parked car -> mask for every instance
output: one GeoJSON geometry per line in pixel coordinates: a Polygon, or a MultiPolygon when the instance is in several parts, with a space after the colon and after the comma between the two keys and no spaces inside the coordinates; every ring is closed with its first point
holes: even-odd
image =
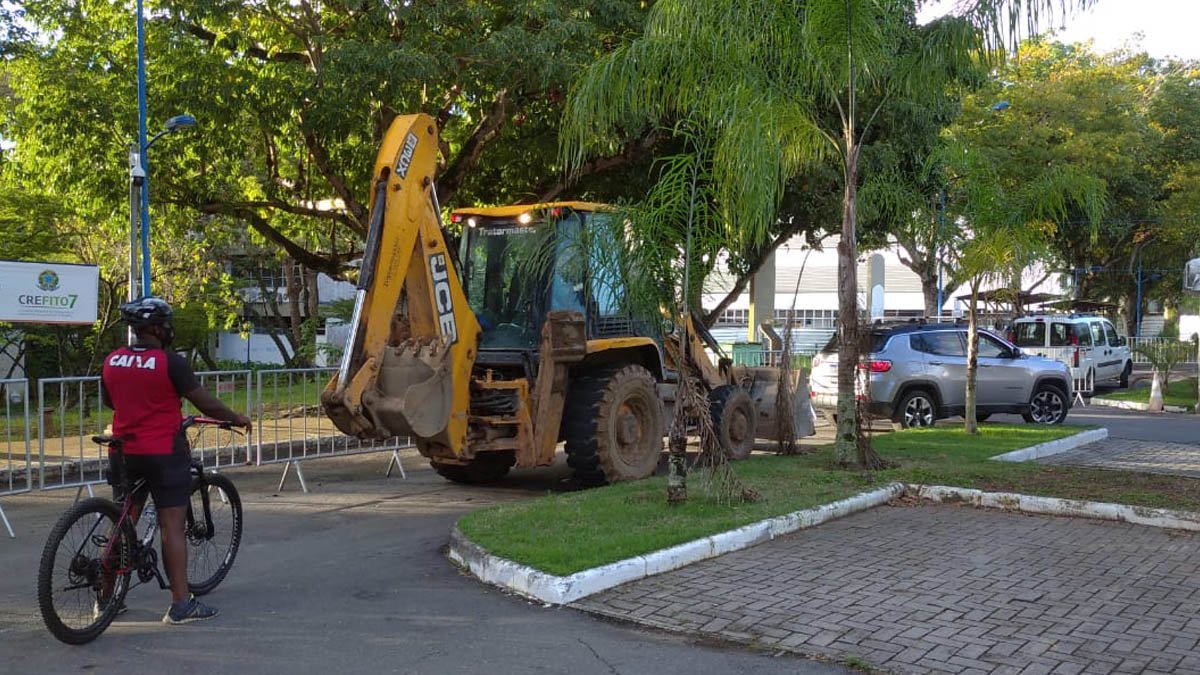
{"type": "MultiPolygon", "coordinates": [[[[937,419],[965,414],[967,325],[960,323],[912,323],[871,326],[870,353],[862,357],[858,386],[860,396],[866,396],[869,414],[889,418],[905,427],[933,426],[937,419]]],[[[1072,380],[1069,368],[1057,360],[1026,354],[1019,348],[988,331],[979,330],[976,418],[981,421],[996,413],[1020,413],[1027,423],[1060,424],[1065,420],[1072,403],[1072,380]]],[[[813,360],[810,382],[814,405],[836,409],[838,356],[835,337],[813,360]]]]}
{"type": "Polygon", "coordinates": [[[1061,361],[1071,367],[1075,381],[1092,384],[1113,379],[1123,388],[1127,388],[1133,367],[1131,352],[1124,337],[1119,336],[1112,323],[1106,319],[1090,314],[1052,315],[1024,316],[1015,320],[1012,329],[1012,341],[1024,351],[1061,361]]]}

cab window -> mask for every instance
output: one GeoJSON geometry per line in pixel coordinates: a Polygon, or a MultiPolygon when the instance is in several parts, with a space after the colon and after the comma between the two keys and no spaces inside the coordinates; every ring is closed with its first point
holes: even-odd
{"type": "Polygon", "coordinates": [[[1073,331],[1079,345],[1082,346],[1088,347],[1092,346],[1092,334],[1087,324],[1081,323],[1072,325],[1073,331]]]}
{"type": "Polygon", "coordinates": [[[1119,337],[1114,327],[1110,323],[1106,322],[1102,325],[1107,338],[1109,345],[1114,346],[1119,345],[1119,337]]]}
{"type": "MultiPolygon", "coordinates": [[[[1045,347],[1046,323],[1039,321],[1033,322],[1020,323],[1015,326],[1014,344],[1023,347],[1045,347]]],[[[1054,324],[1057,326],[1062,324],[1054,324]]]]}
{"type": "Polygon", "coordinates": [[[1058,322],[1051,323],[1050,334],[1050,346],[1055,347],[1071,346],[1071,327],[1069,324],[1058,322]]]}
{"type": "Polygon", "coordinates": [[[1000,358],[1008,355],[1009,351],[1007,348],[994,338],[984,333],[978,333],[978,357],[985,358],[1000,358]]]}
{"type": "Polygon", "coordinates": [[[1102,346],[1106,344],[1104,335],[1104,331],[1100,323],[1101,322],[1089,322],[1089,326],[1093,344],[1098,346],[1102,346]]]}
{"type": "Polygon", "coordinates": [[[914,334],[911,339],[911,346],[916,350],[931,354],[946,356],[965,356],[965,347],[957,332],[945,331],[919,334],[914,334]]]}

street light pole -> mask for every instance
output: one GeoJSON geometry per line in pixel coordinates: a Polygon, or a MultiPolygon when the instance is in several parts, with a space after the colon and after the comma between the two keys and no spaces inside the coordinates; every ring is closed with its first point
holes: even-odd
{"type": "Polygon", "coordinates": [[[129,301],[150,295],[150,256],[148,240],[149,232],[147,192],[148,181],[147,168],[145,161],[150,147],[161,137],[177,130],[196,126],[196,120],[192,115],[176,115],[168,120],[163,130],[159,132],[148,141],[131,145],[129,152],[130,176],[130,240],[129,263],[129,301]],[[138,240],[140,236],[140,244],[141,264],[139,265],[138,240]]]}
{"type": "Polygon", "coordinates": [[[148,170],[147,152],[148,148],[147,137],[146,71],[145,66],[145,34],[143,0],[136,1],[137,20],[136,24],[137,44],[138,113],[139,134],[138,141],[140,164],[143,174],[140,191],[141,247],[142,262],[141,279],[141,291],[143,295],[149,295],[151,290],[150,279],[149,228],[149,181],[144,179],[148,170]]]}
{"type": "Polygon", "coordinates": [[[1142,286],[1142,263],[1139,249],[1137,277],[1137,283],[1135,317],[1135,336],[1140,338],[1141,322],[1142,286]]]}
{"type": "MultiPolygon", "coordinates": [[[[141,200],[142,190],[145,179],[145,173],[141,163],[141,152],[136,144],[131,144],[129,150],[130,178],[129,182],[130,190],[129,194],[130,216],[129,241],[128,301],[132,302],[140,296],[139,289],[138,268],[138,241],[140,233],[141,200]]],[[[133,326],[129,326],[127,336],[128,344],[132,345],[134,341],[133,326]]]]}
{"type": "Polygon", "coordinates": [[[940,192],[940,207],[938,233],[935,242],[935,254],[937,258],[938,270],[938,283],[937,312],[938,322],[940,323],[942,319],[944,302],[943,293],[943,262],[941,254],[942,248],[942,238],[944,231],[945,205],[945,188],[943,187],[940,192]]]}

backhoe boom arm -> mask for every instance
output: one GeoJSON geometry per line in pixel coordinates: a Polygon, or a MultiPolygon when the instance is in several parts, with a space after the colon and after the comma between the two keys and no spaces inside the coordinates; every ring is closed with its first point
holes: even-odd
{"type": "Polygon", "coordinates": [[[322,405],[339,430],[361,438],[409,436],[435,456],[460,457],[466,450],[470,377],[477,350],[480,329],[450,259],[434,195],[433,174],[436,166],[437,132],[433,118],[420,114],[396,117],[386,133],[374,167],[370,225],[346,347],[339,368],[322,393],[322,405]]]}

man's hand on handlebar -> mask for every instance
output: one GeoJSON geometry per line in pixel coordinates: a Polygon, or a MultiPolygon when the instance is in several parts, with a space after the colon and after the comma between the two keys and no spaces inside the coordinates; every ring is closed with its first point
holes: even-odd
{"type": "Polygon", "coordinates": [[[233,426],[244,428],[245,433],[250,433],[252,429],[252,423],[251,419],[243,415],[235,414],[234,418],[230,421],[233,426]]]}

